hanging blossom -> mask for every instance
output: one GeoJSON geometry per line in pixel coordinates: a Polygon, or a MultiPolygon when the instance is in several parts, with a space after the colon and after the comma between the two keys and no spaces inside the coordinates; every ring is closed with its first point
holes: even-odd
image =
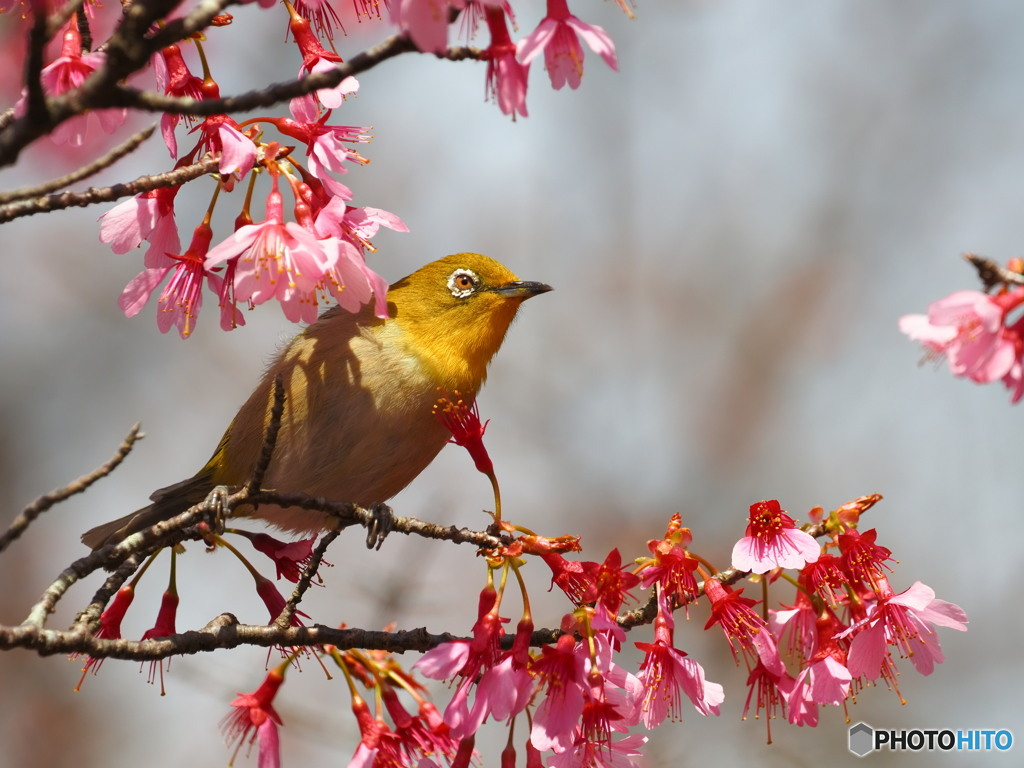
{"type": "MultiPolygon", "coordinates": [[[[180,48],[176,44],[164,48],[151,59],[158,90],[166,95],[179,98],[203,99],[205,90],[203,79],[193,75],[184,59],[180,48]]],[[[161,117],[161,134],[172,159],[178,159],[175,129],[181,119],[185,119],[190,126],[195,120],[190,114],[184,116],[170,112],[164,112],[161,117]]],[[[211,81],[210,85],[217,88],[211,81]]]]}
{"type": "Polygon", "coordinates": [[[220,723],[227,743],[236,743],[231,763],[247,741],[250,747],[258,740],[260,768],[280,768],[280,750],[278,728],[283,722],[272,704],[284,680],[284,675],[290,660],[269,671],[260,687],[252,693],[240,693],[231,703],[233,710],[220,723]]]}
{"type": "Polygon", "coordinates": [[[705,631],[715,624],[720,625],[727,638],[734,657],[738,663],[737,648],[744,654],[748,662],[748,668],[753,668],[758,658],[770,672],[781,675],[784,671],[784,666],[778,652],[776,642],[766,623],[752,608],[756,601],[741,596],[742,589],[733,590],[715,578],[705,579],[704,590],[711,603],[711,614],[705,626],[705,631]]]}
{"type": "Polygon", "coordinates": [[[659,585],[657,589],[657,614],[654,620],[654,643],[635,642],[636,647],[645,653],[638,677],[644,693],[637,700],[632,719],[634,723],[642,721],[648,730],[656,728],[667,718],[677,722],[682,719],[681,693],[687,697],[699,713],[706,716],[719,714],[720,705],[724,700],[724,689],[720,684],[707,681],[702,667],[684,652],[674,647],[674,619],[666,590],[659,585]]]}
{"type": "Polygon", "coordinates": [[[907,315],[900,318],[899,329],[913,340],[921,342],[925,349],[927,359],[946,358],[951,374],[980,383],[987,383],[1000,380],[1011,390],[1011,401],[1017,403],[1024,395],[1024,376],[1021,369],[1024,356],[1024,317],[1007,326],[1007,315],[1024,303],[1024,286],[1015,290],[993,295],[971,290],[958,291],[929,305],[928,315],[907,315]]]}
{"type": "MultiPolygon", "coordinates": [[[[58,96],[81,86],[91,74],[106,63],[106,54],[102,52],[83,53],[81,35],[78,28],[77,16],[73,15],[70,19],[64,33],[60,56],[43,68],[40,79],[44,93],[50,96],[58,96]]],[[[97,125],[104,133],[113,134],[125,121],[128,110],[121,107],[91,111],[68,119],[55,128],[49,135],[54,143],[78,147],[82,146],[92,125],[97,125]]],[[[23,90],[21,97],[15,105],[15,115],[22,118],[27,112],[27,92],[23,90]]]]}
{"type": "Polygon", "coordinates": [[[487,5],[485,9],[486,19],[491,37],[491,41],[483,56],[487,62],[485,98],[493,98],[503,113],[514,118],[517,114],[523,117],[528,117],[526,104],[529,64],[521,62],[517,57],[517,46],[511,39],[508,29],[506,18],[509,8],[487,5]]]}
{"type": "Polygon", "coordinates": [[[224,241],[209,251],[204,265],[209,269],[237,258],[234,279],[235,298],[258,305],[274,298],[279,301],[288,320],[312,322],[317,317],[316,290],[328,271],[337,265],[338,252],[324,247],[313,231],[283,218],[283,198],[278,188],[277,175],[272,177],[272,188],[266,203],[266,219],[261,223],[242,226],[224,241]]]}
{"type": "MultiPolygon", "coordinates": [[[[286,7],[290,14],[289,28],[302,56],[299,75],[333,71],[343,60],[339,55],[324,48],[315,35],[307,18],[313,15],[314,23],[321,34],[325,34],[323,27],[328,27],[327,14],[333,15],[333,21],[337,23],[337,16],[329,3],[324,2],[312,13],[312,4],[305,7],[298,2],[294,7],[286,2],[286,7]]],[[[340,107],[347,96],[357,92],[359,84],[354,77],[349,76],[341,80],[339,84],[331,88],[325,88],[293,99],[290,104],[291,113],[298,119],[313,122],[319,117],[317,102],[328,110],[340,107]]],[[[330,29],[327,29],[326,38],[331,39],[330,29]]]]}
{"type": "Polygon", "coordinates": [[[878,581],[878,601],[866,617],[856,622],[836,637],[841,638],[854,634],[849,650],[848,666],[852,674],[874,680],[892,663],[890,647],[895,647],[904,658],[909,658],[919,673],[929,676],[936,665],[944,660],[935,627],[941,626],[966,632],[967,615],[959,606],[936,598],[934,590],[918,581],[902,593],[895,594],[883,576],[878,581]]]}
{"type": "Polygon", "coordinates": [[[161,333],[165,333],[172,327],[176,327],[183,339],[188,337],[194,329],[202,304],[202,290],[205,282],[220,299],[222,329],[229,330],[245,323],[244,318],[233,302],[228,300],[227,285],[222,277],[206,269],[205,262],[213,232],[206,220],[195,229],[189,249],[183,255],[166,254],[164,266],[146,269],[130,281],[122,293],[118,303],[127,318],[137,315],[169,273],[171,278],[159,297],[157,304],[157,325],[161,333]]]}
{"type": "Polygon", "coordinates": [[[569,12],[567,0],[547,0],[547,15],[533,32],[520,42],[518,55],[521,62],[526,65],[543,52],[545,57],[545,63],[553,88],[560,89],[567,84],[573,89],[578,88],[582,80],[584,52],[580,40],[585,41],[592,51],[602,57],[610,68],[617,71],[617,60],[614,45],[610,37],[601,27],[584,23],[569,12]]]}
{"type": "Polygon", "coordinates": [[[466,4],[466,0],[394,0],[389,4],[393,21],[403,30],[407,32],[414,45],[422,52],[443,53],[447,47],[447,35],[450,17],[450,9],[461,10],[466,4]]]}
{"type": "Polygon", "coordinates": [[[144,241],[150,244],[144,258],[145,267],[158,268],[168,266],[167,253],[180,253],[180,241],[175,216],[174,201],[181,187],[162,187],[125,200],[100,217],[100,241],[110,244],[113,253],[122,254],[137,247],[144,241]]]}

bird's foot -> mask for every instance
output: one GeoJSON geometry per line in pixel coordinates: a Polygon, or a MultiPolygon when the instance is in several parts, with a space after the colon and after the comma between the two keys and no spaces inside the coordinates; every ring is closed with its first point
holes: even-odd
{"type": "Polygon", "coordinates": [[[369,510],[372,516],[371,520],[366,526],[367,530],[366,545],[368,549],[379,550],[384,540],[394,527],[394,514],[390,507],[383,503],[377,503],[371,506],[369,510]]]}
{"type": "Polygon", "coordinates": [[[238,488],[224,485],[219,485],[214,487],[202,502],[203,520],[201,524],[208,529],[209,533],[218,535],[223,533],[226,519],[229,515],[227,504],[228,497],[238,488]]]}

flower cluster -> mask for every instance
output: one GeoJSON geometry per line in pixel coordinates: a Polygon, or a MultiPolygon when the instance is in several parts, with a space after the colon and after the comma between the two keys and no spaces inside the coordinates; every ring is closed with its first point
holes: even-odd
{"type": "MultiPolygon", "coordinates": [[[[356,147],[371,140],[367,128],[340,124],[334,115],[361,86],[354,77],[337,77],[337,84],[291,99],[288,116],[268,114],[243,119],[224,112],[199,116],[170,108],[161,115],[160,132],[176,171],[215,161],[217,174],[206,216],[195,226],[187,245],[179,235],[176,201],[182,182],[168,181],[122,202],[100,218],[100,239],[120,255],[145,244],[144,269],[124,288],[118,304],[127,317],[135,316],[155,297],[158,330],[165,333],[174,327],[184,339],[194,331],[206,293],[212,294],[220,310],[220,326],[227,331],[245,323],[241,309],[276,300],[290,321],[313,321],[324,302],[331,299],[352,313],[373,301],[373,314],[387,316],[386,283],[365,261],[379,227],[407,231],[399,216],[379,208],[352,205],[355,194],[339,177],[367,162],[356,147]],[[244,190],[244,199],[233,212],[233,232],[220,231],[213,213],[236,188],[244,190]],[[268,180],[261,212],[256,182],[260,176],[268,180]],[[181,128],[187,128],[190,146],[179,146],[181,128]]],[[[578,88],[584,71],[584,43],[613,69],[618,68],[614,45],[605,31],[574,16],[565,0],[548,0],[545,14],[531,33],[514,42],[515,18],[508,0],[396,0],[386,3],[357,1],[349,8],[337,0],[259,0],[266,13],[280,14],[299,56],[298,78],[331,76],[344,61],[333,45],[344,14],[397,34],[421,52],[441,54],[449,51],[449,32],[456,26],[470,43],[482,28],[489,39],[485,46],[452,49],[454,58],[476,58],[485,64],[485,98],[494,100],[505,115],[525,117],[530,62],[542,56],[553,88],[578,88]]],[[[233,18],[224,13],[202,21],[208,28],[152,52],[149,71],[132,82],[157,96],[193,102],[219,102],[223,95],[204,48],[222,43],[233,18]]],[[[110,9],[87,3],[65,23],[61,47],[41,71],[40,84],[44,99],[73,93],[104,73],[109,62],[101,44],[89,51],[92,31],[125,20],[95,18],[110,9]]],[[[63,145],[81,149],[90,133],[115,133],[127,121],[127,108],[87,110],[58,124],[50,138],[63,145]]],[[[19,118],[39,108],[39,95],[25,89],[13,112],[19,118]]],[[[45,12],[50,3],[32,2],[23,19],[45,12]]],[[[201,10],[172,12],[195,21],[201,10]]],[[[0,11],[15,10],[9,2],[0,11]]]]}
{"type": "MultiPolygon", "coordinates": [[[[993,294],[972,290],[958,291],[929,305],[927,315],[905,315],[899,321],[900,330],[923,345],[927,360],[946,359],[952,374],[979,383],[1002,381],[1011,392],[1011,402],[1016,403],[1024,396],[1024,315],[1017,311],[1024,302],[1024,287],[1005,286],[993,294]]],[[[1021,274],[1024,270],[1019,259],[1010,264],[1010,272],[1021,274]]]]}
{"type": "MultiPolygon", "coordinates": [[[[736,660],[745,662],[747,691],[743,712],[768,719],[783,718],[800,727],[817,725],[821,706],[848,706],[857,692],[880,678],[897,693],[897,661],[907,658],[920,673],[928,675],[943,658],[935,628],[965,629],[966,616],[958,606],[936,599],[933,590],[918,582],[899,594],[889,585],[890,550],[878,544],[875,529],[861,533],[856,527],[861,513],[880,499],[871,495],[842,506],[814,525],[815,534],[826,536],[824,547],[806,545],[813,536],[797,527],[776,500],[751,504],[747,535],[736,544],[735,555],[768,586],[787,569],[795,569],[796,599],[791,607],[771,609],[730,586],[742,572],[706,572],[702,588],[694,577],[707,563],[689,551],[692,535],[674,515],[663,538],[648,542],[649,554],[626,568],[617,549],[600,562],[568,561],[557,541],[531,534],[488,556],[487,581],[478,598],[476,619],[469,637],[440,644],[413,665],[426,678],[448,682],[452,693],[441,714],[430,702],[423,688],[387,654],[325,651],[346,672],[361,738],[349,768],[466,766],[475,753],[476,736],[487,721],[504,724],[509,733],[501,765],[513,766],[521,749],[527,766],[566,768],[639,765],[647,730],[684,719],[690,704],[699,716],[719,716],[726,696],[722,684],[708,680],[702,665],[681,648],[673,612],[705,595],[711,612],[704,629],[719,627],[736,660]],[[524,553],[542,554],[553,580],[573,602],[555,638],[538,642],[521,571],[524,553]],[[633,643],[645,656],[633,671],[621,659],[627,628],[636,625],[643,610],[621,614],[637,588],[652,588],[653,638],[633,643]],[[524,609],[513,636],[507,637],[502,607],[510,573],[520,585],[524,609]],[[517,742],[515,722],[525,722],[527,735],[517,742]],[[356,682],[374,693],[364,699],[356,682]]],[[[261,744],[261,765],[273,765],[278,745],[276,733],[261,744]]],[[[260,702],[266,683],[255,694],[235,700],[260,702]]],[[[233,729],[235,736],[256,738],[258,731],[233,729]]],[[[236,713],[231,722],[253,722],[236,713]]]]}

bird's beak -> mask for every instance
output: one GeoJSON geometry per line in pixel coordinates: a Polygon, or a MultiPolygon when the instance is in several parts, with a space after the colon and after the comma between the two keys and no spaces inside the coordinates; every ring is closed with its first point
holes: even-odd
{"type": "Polygon", "coordinates": [[[491,289],[493,292],[505,297],[512,298],[518,297],[524,300],[536,295],[551,291],[552,287],[544,283],[529,281],[513,281],[491,289]]]}

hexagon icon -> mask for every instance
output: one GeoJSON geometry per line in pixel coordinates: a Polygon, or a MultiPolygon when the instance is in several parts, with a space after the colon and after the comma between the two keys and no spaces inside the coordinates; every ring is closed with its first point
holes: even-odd
{"type": "Polygon", "coordinates": [[[848,741],[849,751],[859,757],[863,757],[873,751],[873,728],[869,725],[863,722],[859,722],[849,728],[848,741]]]}

